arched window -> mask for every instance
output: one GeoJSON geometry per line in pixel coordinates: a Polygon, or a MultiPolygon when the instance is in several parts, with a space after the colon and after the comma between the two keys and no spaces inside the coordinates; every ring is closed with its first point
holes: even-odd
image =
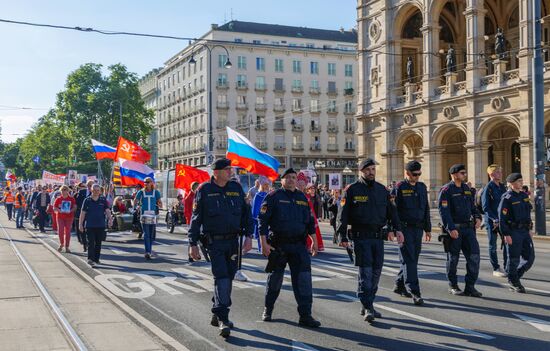
{"type": "Polygon", "coordinates": [[[403,29],[402,38],[408,39],[412,39],[420,37],[421,39],[422,35],[420,29],[422,26],[423,21],[421,12],[418,9],[409,19],[406,23],[403,29]]]}
{"type": "Polygon", "coordinates": [[[520,148],[520,144],[518,142],[514,142],[511,146],[511,158],[512,172],[521,172],[521,156],[520,152],[521,152],[520,148]]]}

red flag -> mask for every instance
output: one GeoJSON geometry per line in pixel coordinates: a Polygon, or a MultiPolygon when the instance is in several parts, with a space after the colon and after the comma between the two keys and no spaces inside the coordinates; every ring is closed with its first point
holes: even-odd
{"type": "Polygon", "coordinates": [[[191,183],[195,182],[202,183],[207,181],[210,179],[210,175],[205,171],[198,169],[194,167],[181,164],[176,164],[176,174],[174,184],[174,188],[188,190],[191,188],[191,183]]]}
{"type": "Polygon", "coordinates": [[[143,163],[145,163],[149,161],[151,157],[149,153],[137,144],[122,137],[119,137],[117,148],[115,156],[115,160],[122,159],[143,163]]]}

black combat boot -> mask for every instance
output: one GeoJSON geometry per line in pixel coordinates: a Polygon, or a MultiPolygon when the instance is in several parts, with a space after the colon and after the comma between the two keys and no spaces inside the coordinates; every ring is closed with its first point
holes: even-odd
{"type": "Polygon", "coordinates": [[[303,326],[314,328],[317,328],[321,326],[321,323],[313,318],[310,314],[309,316],[301,316],[299,320],[299,324],[303,326]]]}
{"type": "Polygon", "coordinates": [[[424,301],[420,294],[412,294],[412,297],[414,305],[420,306],[424,304],[424,301]]]}
{"type": "Polygon", "coordinates": [[[264,310],[262,314],[262,321],[268,322],[272,320],[272,313],[273,309],[272,308],[264,307],[264,310]]]}
{"type": "MultiPolygon", "coordinates": [[[[215,327],[219,327],[219,321],[216,315],[214,314],[212,314],[212,316],[210,324],[215,327]]],[[[234,326],[233,322],[228,320],[228,326],[232,329],[234,326]]]]}
{"type": "Polygon", "coordinates": [[[482,297],[482,293],[475,289],[476,288],[472,286],[470,287],[466,287],[464,291],[464,295],[467,296],[473,297],[480,298],[482,297]]]}
{"type": "Polygon", "coordinates": [[[451,285],[449,289],[449,293],[456,296],[463,296],[464,294],[464,292],[457,286],[459,285],[451,285]]]}
{"type": "Polygon", "coordinates": [[[404,285],[396,284],[394,287],[393,292],[403,297],[411,298],[412,296],[407,290],[404,285]]]}

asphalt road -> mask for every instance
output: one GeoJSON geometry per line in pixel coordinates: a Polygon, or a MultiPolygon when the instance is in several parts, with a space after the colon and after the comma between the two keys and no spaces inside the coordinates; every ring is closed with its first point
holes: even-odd
{"type": "MultiPolygon", "coordinates": [[[[266,275],[263,270],[267,261],[254,250],[243,258],[243,266],[249,282],[234,282],[230,318],[236,325],[227,341],[218,336],[218,329],[209,325],[213,284],[209,264],[204,261],[192,264],[187,262],[187,238],[182,227],[175,228],[177,233],[169,234],[163,226],[159,227],[155,247],[156,256],[151,262],[143,258],[143,242],[130,232],[110,233],[103,247],[100,266],[92,270],[85,262],[86,258],[74,235],[71,244],[72,254],[63,254],[83,271],[116,295],[125,303],[191,350],[363,350],[367,349],[380,350],[547,350],[550,346],[550,241],[536,241],[536,263],[522,280],[529,293],[524,295],[509,292],[504,278],[493,277],[487,255],[486,236],[479,236],[482,253],[481,271],[477,287],[484,295],[483,299],[448,295],[445,274],[445,258],[441,245],[436,241],[424,245],[420,261],[421,289],[426,302],[422,307],[414,306],[410,300],[396,295],[391,291],[398,266],[397,245],[386,242],[384,267],[376,304],[383,317],[370,326],[359,314],[360,304],[355,297],[357,269],[351,265],[344,249],[332,245],[329,225],[322,223],[321,227],[324,234],[326,250],[312,260],[314,295],[313,315],[323,323],[320,329],[303,328],[297,324],[298,314],[288,275],[276,305],[272,323],[261,322],[266,275]]],[[[48,244],[57,248],[57,237],[52,234],[38,235],[48,244]]],[[[463,282],[465,260],[461,258],[459,274],[461,287],[463,282]]]]}

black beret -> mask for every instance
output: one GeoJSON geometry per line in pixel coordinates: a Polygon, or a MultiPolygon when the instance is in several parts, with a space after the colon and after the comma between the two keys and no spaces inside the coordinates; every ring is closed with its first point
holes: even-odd
{"type": "Polygon", "coordinates": [[[509,183],[511,183],[523,178],[521,174],[522,173],[511,173],[511,174],[507,176],[506,181],[509,183]]]}
{"type": "Polygon", "coordinates": [[[292,173],[297,174],[297,172],[291,167],[286,169],[285,169],[281,176],[281,178],[284,178],[287,174],[291,174],[292,173]]]}
{"type": "Polygon", "coordinates": [[[225,158],[223,158],[216,160],[211,166],[213,170],[220,170],[225,168],[229,166],[231,166],[231,162],[229,159],[225,158]]]}
{"type": "Polygon", "coordinates": [[[363,170],[366,167],[373,166],[371,165],[376,165],[375,161],[371,158],[368,158],[364,160],[359,164],[359,171],[363,170]]]}
{"type": "Polygon", "coordinates": [[[420,171],[421,169],[421,165],[418,161],[414,160],[407,163],[405,169],[410,172],[420,171]]]}
{"type": "Polygon", "coordinates": [[[451,167],[449,170],[449,174],[454,174],[466,169],[464,164],[456,164],[452,166],[451,167]]]}

